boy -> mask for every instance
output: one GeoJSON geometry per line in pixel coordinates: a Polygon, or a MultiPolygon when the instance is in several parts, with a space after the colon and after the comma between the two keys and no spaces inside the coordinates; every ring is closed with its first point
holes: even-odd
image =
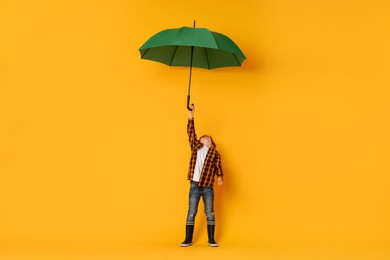
{"type": "Polygon", "coordinates": [[[187,178],[190,182],[189,203],[189,208],[186,223],[186,236],[184,241],[179,246],[186,247],[192,245],[192,240],[195,221],[195,217],[197,213],[200,197],[203,197],[205,212],[207,219],[208,241],[208,245],[212,247],[218,247],[217,243],[214,239],[215,228],[214,205],[214,194],[213,187],[215,175],[217,177],[217,181],[220,186],[223,182],[223,173],[220,153],[216,151],[216,146],[211,136],[204,135],[198,141],[196,135],[194,123],[194,116],[195,108],[192,104],[188,119],[187,130],[189,138],[189,142],[191,149],[191,154],[190,165],[187,178]]]}

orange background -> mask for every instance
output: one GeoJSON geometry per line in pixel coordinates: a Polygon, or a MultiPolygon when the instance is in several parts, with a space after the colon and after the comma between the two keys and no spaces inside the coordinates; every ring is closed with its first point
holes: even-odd
{"type": "Polygon", "coordinates": [[[390,120],[390,48],[390,2],[383,0],[366,1],[356,0],[240,1],[236,3],[221,1],[90,1],[86,0],[56,1],[1,1],[0,9],[0,258],[5,259],[123,259],[189,259],[202,257],[242,259],[344,258],[351,253],[355,258],[386,259],[390,251],[390,193],[389,188],[390,120]],[[218,249],[207,248],[205,217],[200,206],[196,226],[194,247],[183,249],[178,246],[183,239],[188,196],[187,169],[190,156],[186,133],[187,112],[185,107],[189,68],[171,67],[140,59],[138,48],[152,35],[163,29],[192,25],[195,18],[198,26],[223,33],[235,41],[247,57],[242,67],[211,70],[193,69],[192,100],[197,105],[196,118],[197,133],[213,135],[221,154],[226,175],[223,187],[215,187],[218,249]]]}

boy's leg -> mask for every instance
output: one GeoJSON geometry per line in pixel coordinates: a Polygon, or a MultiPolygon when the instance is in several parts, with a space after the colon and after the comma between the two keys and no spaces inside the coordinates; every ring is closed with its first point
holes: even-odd
{"type": "Polygon", "coordinates": [[[205,210],[205,212],[207,220],[208,240],[208,242],[209,246],[214,247],[218,247],[218,245],[214,238],[215,230],[215,224],[214,203],[214,192],[212,187],[205,187],[203,190],[203,198],[205,210]]]}
{"type": "Polygon", "coordinates": [[[197,214],[200,197],[199,187],[197,186],[197,182],[191,182],[190,186],[189,199],[189,204],[187,217],[186,224],[186,235],[185,240],[179,245],[183,247],[189,246],[192,244],[192,240],[194,228],[196,214],[197,214]]]}

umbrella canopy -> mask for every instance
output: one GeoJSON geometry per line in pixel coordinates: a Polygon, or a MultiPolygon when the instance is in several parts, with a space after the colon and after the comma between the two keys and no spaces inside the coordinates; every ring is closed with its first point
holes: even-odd
{"type": "Polygon", "coordinates": [[[150,60],[166,64],[170,66],[181,66],[190,67],[190,75],[187,102],[187,108],[190,110],[189,104],[192,69],[194,67],[209,69],[219,68],[223,67],[240,66],[246,57],[235,43],[228,37],[220,33],[210,31],[205,28],[195,28],[195,21],[194,28],[188,27],[184,27],[164,30],[154,35],[142,45],[139,49],[142,59],[150,60]]]}
{"type": "Polygon", "coordinates": [[[160,62],[172,66],[191,66],[191,47],[193,47],[193,55],[192,66],[194,67],[210,69],[233,66],[240,66],[246,57],[235,43],[228,37],[220,33],[210,31],[205,28],[199,28],[183,27],[181,28],[164,30],[154,35],[140,47],[141,58],[160,62]]]}

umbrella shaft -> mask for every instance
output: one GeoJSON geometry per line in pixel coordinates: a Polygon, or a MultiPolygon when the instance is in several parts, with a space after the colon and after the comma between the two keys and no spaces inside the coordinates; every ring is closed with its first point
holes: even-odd
{"type": "Polygon", "coordinates": [[[194,46],[191,46],[191,50],[190,65],[190,73],[189,82],[188,95],[190,95],[191,80],[192,76],[192,68],[193,56],[194,46]]]}
{"type": "Polygon", "coordinates": [[[190,107],[190,97],[191,96],[187,95],[187,108],[190,112],[192,109],[190,107]]]}
{"type": "MultiPolygon", "coordinates": [[[[191,86],[192,70],[192,66],[193,56],[194,46],[191,46],[191,50],[190,65],[190,72],[189,83],[187,99],[187,109],[191,111],[190,106],[190,90],[191,86]]],[[[195,29],[195,19],[194,22],[193,26],[195,29]]]]}
{"type": "Polygon", "coordinates": [[[190,90],[191,86],[192,70],[192,66],[193,56],[194,46],[191,46],[191,52],[190,65],[190,69],[189,84],[188,91],[187,102],[187,106],[188,110],[192,110],[189,108],[190,100],[190,90]]]}

